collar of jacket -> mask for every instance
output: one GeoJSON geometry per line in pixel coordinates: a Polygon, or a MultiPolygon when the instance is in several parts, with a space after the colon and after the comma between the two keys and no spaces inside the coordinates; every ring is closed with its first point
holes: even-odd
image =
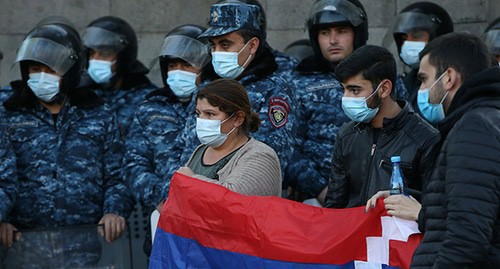
{"type": "MultiPolygon", "coordinates": [[[[397,102],[400,107],[402,108],[401,110],[395,117],[391,118],[384,118],[383,121],[383,125],[382,130],[387,133],[400,130],[404,125],[409,114],[414,114],[414,112],[412,108],[409,104],[409,103],[403,100],[398,100],[397,102]]],[[[360,131],[368,127],[372,127],[370,123],[361,123],[356,125],[357,130],[360,131]]]]}
{"type": "Polygon", "coordinates": [[[157,96],[164,97],[165,97],[166,102],[171,103],[181,103],[181,102],[177,96],[173,93],[171,89],[168,86],[166,87],[159,88],[151,92],[146,95],[145,99],[149,99],[157,96]]]}
{"type": "MultiPolygon", "coordinates": [[[[35,108],[38,104],[37,98],[29,88],[25,82],[20,80],[17,80],[10,83],[13,90],[13,94],[4,102],[4,107],[10,110],[18,110],[22,108],[35,108]]],[[[99,97],[90,89],[86,87],[82,87],[71,90],[67,94],[69,103],[73,106],[76,106],[82,108],[88,108],[93,107],[100,106],[104,104],[103,100],[99,97]]]]}
{"type": "Polygon", "coordinates": [[[477,107],[491,107],[500,109],[500,67],[492,67],[475,74],[460,87],[454,97],[447,112],[447,116],[442,121],[438,123],[438,128],[444,138],[453,127],[458,120],[468,111],[477,107]]]}
{"type": "Polygon", "coordinates": [[[334,73],[336,66],[336,64],[331,63],[327,61],[322,57],[321,58],[313,55],[303,59],[297,66],[295,70],[300,73],[305,74],[317,72],[328,73],[334,73]]]}

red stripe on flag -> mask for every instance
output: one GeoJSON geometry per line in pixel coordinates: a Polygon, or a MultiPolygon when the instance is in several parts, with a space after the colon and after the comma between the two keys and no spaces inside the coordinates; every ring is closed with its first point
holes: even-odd
{"type": "Polygon", "coordinates": [[[246,196],[230,191],[226,188],[192,178],[176,173],[171,182],[169,197],[162,210],[158,227],[168,232],[179,236],[196,240],[203,246],[276,260],[307,263],[342,264],[355,260],[366,261],[366,236],[381,236],[381,225],[380,216],[384,214],[383,205],[379,205],[368,213],[364,213],[364,208],[336,209],[317,208],[277,197],[268,197],[246,196]]]}

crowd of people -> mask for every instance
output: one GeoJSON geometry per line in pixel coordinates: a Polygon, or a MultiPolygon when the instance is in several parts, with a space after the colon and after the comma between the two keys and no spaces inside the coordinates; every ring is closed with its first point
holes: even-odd
{"type": "MultiPolygon", "coordinates": [[[[416,2],[402,9],[387,32],[382,46],[368,45],[368,16],[360,0],[317,0],[311,7],[306,23],[309,39],[294,42],[283,52],[273,49],[266,41],[266,14],[258,0],[221,0],[211,6],[208,26],[182,24],[167,32],[157,56],[163,85],[156,87],[146,76],[149,70],[137,59],[138,49],[136,31],[124,20],[110,15],[93,20],[80,36],[71,21],[63,17],[51,17],[41,21],[29,31],[19,46],[16,59],[22,76],[0,91],[0,151],[2,172],[0,182],[0,242],[5,247],[11,247],[26,229],[102,224],[104,238],[110,242],[121,236],[135,203],[148,212],[160,210],[168,195],[170,180],[175,172],[217,184],[245,195],[277,196],[330,208],[366,207],[367,212],[382,197],[390,215],[417,221],[424,236],[412,259],[412,268],[500,268],[500,20],[495,20],[482,33],[457,33],[446,9],[434,3],[416,2]],[[389,195],[392,156],[399,156],[408,195],[389,195]],[[406,67],[399,75],[394,55],[387,48],[396,43],[398,55],[406,67]]],[[[95,259],[66,259],[66,266],[91,266],[95,259]]],[[[147,238],[144,250],[149,255],[153,238],[147,238]]]]}

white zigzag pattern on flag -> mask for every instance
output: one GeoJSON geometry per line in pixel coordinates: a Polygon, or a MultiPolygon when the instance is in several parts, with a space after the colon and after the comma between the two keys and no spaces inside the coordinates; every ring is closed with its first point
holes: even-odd
{"type": "Polygon", "coordinates": [[[382,227],[382,235],[379,237],[366,237],[367,245],[367,261],[355,261],[355,269],[381,269],[383,264],[389,265],[389,240],[395,240],[407,242],[409,236],[416,233],[420,233],[417,223],[414,221],[405,220],[397,217],[385,216],[381,217],[382,227]]]}

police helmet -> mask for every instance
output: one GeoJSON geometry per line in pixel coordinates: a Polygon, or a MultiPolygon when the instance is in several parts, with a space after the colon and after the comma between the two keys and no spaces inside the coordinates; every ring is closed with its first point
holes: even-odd
{"type": "Polygon", "coordinates": [[[117,61],[117,71],[118,75],[133,74],[147,74],[149,71],[142,63],[137,60],[138,48],[137,38],[134,30],[126,21],[120,18],[112,16],[104,16],[93,21],[88,25],[83,36],[83,43],[87,50],[87,57],[88,57],[90,49],[102,49],[111,50],[118,52],[117,61]]]}
{"type": "Polygon", "coordinates": [[[356,49],[366,44],[368,37],[368,25],[367,16],[364,8],[360,1],[356,0],[318,0],[312,5],[306,24],[309,34],[309,38],[316,55],[320,56],[321,54],[318,42],[318,33],[321,26],[339,26],[343,25],[352,27],[355,34],[353,48],[356,49]]]}
{"type": "Polygon", "coordinates": [[[81,73],[83,69],[83,48],[80,37],[75,29],[67,24],[50,22],[41,24],[37,26],[28,33],[19,47],[15,63],[19,62],[21,71],[22,80],[26,82],[29,78],[28,67],[28,61],[34,61],[46,65],[62,76],[61,90],[70,90],[75,88],[79,85],[81,73]]]}
{"type": "Polygon", "coordinates": [[[291,56],[296,59],[300,61],[305,58],[312,56],[314,53],[309,39],[299,39],[287,45],[283,52],[286,54],[291,56]]]}
{"type": "Polygon", "coordinates": [[[172,60],[179,59],[185,61],[194,67],[201,70],[210,62],[210,47],[206,44],[198,40],[197,37],[206,30],[206,28],[192,24],[185,24],[177,27],[173,29],[166,35],[163,44],[158,54],[163,84],[167,86],[166,82],[168,70],[168,65],[172,60]]]}
{"type": "Polygon", "coordinates": [[[453,21],[445,9],[435,3],[427,2],[417,2],[412,4],[411,4],[401,10],[397,16],[393,24],[389,29],[382,44],[387,47],[391,44],[393,39],[396,43],[399,54],[403,43],[403,36],[417,30],[422,30],[429,33],[429,41],[437,37],[454,31],[453,21]]]}
{"type": "Polygon", "coordinates": [[[488,48],[493,55],[500,55],[500,17],[499,17],[487,26],[483,35],[483,39],[488,48]]]}

